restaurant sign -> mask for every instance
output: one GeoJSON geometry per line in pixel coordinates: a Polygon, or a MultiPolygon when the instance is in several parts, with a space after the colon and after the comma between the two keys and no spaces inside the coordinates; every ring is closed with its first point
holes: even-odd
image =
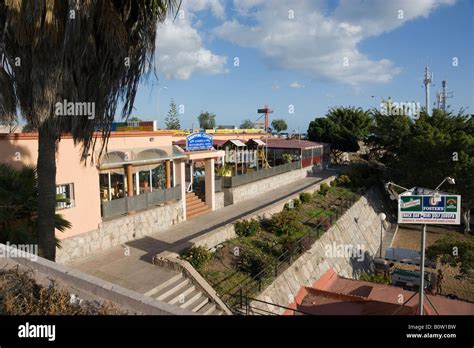
{"type": "Polygon", "coordinates": [[[442,194],[436,195],[408,195],[399,197],[398,212],[398,223],[423,224],[435,224],[460,225],[460,216],[461,196],[458,195],[442,194]]]}

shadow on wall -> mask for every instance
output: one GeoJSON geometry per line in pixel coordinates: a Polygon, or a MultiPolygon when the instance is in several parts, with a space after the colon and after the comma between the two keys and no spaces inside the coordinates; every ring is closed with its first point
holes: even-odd
{"type": "Polygon", "coordinates": [[[0,139],[0,154],[1,162],[11,165],[13,168],[18,169],[22,167],[26,164],[28,164],[36,166],[36,163],[32,163],[32,156],[30,151],[27,147],[18,145],[14,141],[5,139],[0,139]]]}
{"type": "Polygon", "coordinates": [[[364,251],[362,255],[360,255],[360,251],[358,249],[356,255],[350,257],[349,260],[352,270],[352,278],[357,280],[362,273],[372,273],[374,268],[373,263],[373,257],[368,251],[364,251]]]}

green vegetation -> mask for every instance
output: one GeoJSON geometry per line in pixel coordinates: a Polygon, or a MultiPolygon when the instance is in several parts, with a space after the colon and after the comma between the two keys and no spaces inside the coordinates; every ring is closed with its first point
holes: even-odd
{"type": "MultiPolygon", "coordinates": [[[[37,232],[38,216],[37,210],[38,204],[38,182],[36,168],[26,166],[17,170],[10,166],[5,164],[0,164],[0,243],[23,244],[37,244],[38,238],[37,232]]],[[[55,228],[62,232],[71,227],[71,224],[67,221],[59,214],[55,214],[55,228]]],[[[55,201],[64,201],[64,197],[57,195],[55,201]]],[[[60,247],[59,239],[55,239],[56,246],[60,247]]]]}
{"type": "Polygon", "coordinates": [[[364,281],[381,284],[390,285],[391,283],[390,279],[381,275],[369,274],[364,272],[360,275],[359,280],[364,281]]]}
{"type": "Polygon", "coordinates": [[[191,264],[194,268],[199,269],[204,265],[211,259],[212,255],[208,250],[208,249],[202,246],[193,246],[184,252],[181,256],[182,259],[185,260],[191,264]]]}
{"type": "Polygon", "coordinates": [[[307,203],[311,201],[312,197],[313,196],[309,193],[301,193],[299,196],[302,203],[307,203]]]}
{"type": "Polygon", "coordinates": [[[214,129],[216,126],[216,119],[215,121],[216,116],[214,113],[206,112],[202,111],[198,117],[198,121],[201,129],[203,130],[210,129],[214,129]]]}
{"type": "MultiPolygon", "coordinates": [[[[310,247],[335,221],[359,196],[351,188],[327,185],[326,196],[318,195],[302,194],[292,210],[287,208],[265,220],[258,220],[240,221],[235,224],[235,229],[238,237],[224,242],[210,258],[205,257],[205,262],[199,264],[198,270],[216,290],[220,295],[234,293],[243,286],[243,291],[249,296],[254,296],[272,281],[276,274],[283,272],[299,255],[310,247]]],[[[233,299],[223,298],[231,303],[233,299]]]]}
{"type": "Polygon", "coordinates": [[[272,128],[278,132],[279,133],[285,130],[287,130],[288,127],[286,121],[283,119],[274,119],[271,124],[272,128]]]}
{"type": "Polygon", "coordinates": [[[323,195],[321,196],[326,196],[326,195],[330,189],[330,186],[328,184],[324,183],[323,184],[322,183],[318,192],[318,194],[323,195]]]}
{"type": "Polygon", "coordinates": [[[442,238],[437,240],[437,241],[426,249],[426,256],[430,259],[435,260],[439,259],[442,264],[448,264],[452,267],[459,267],[460,274],[456,278],[462,278],[467,276],[474,267],[474,236],[466,236],[456,233],[450,233],[442,238]]]}
{"type": "Polygon", "coordinates": [[[248,237],[255,236],[260,230],[260,222],[256,220],[252,219],[250,220],[244,220],[236,222],[234,226],[236,234],[240,237],[248,237]]]}
{"type": "Polygon", "coordinates": [[[176,104],[172,98],[170,105],[170,110],[169,110],[166,118],[165,119],[165,123],[166,129],[171,130],[176,130],[181,128],[179,119],[179,115],[177,109],[176,104]]]}
{"type": "Polygon", "coordinates": [[[254,123],[249,119],[245,119],[247,120],[244,120],[240,126],[240,129],[253,129],[254,127],[254,123]]]}
{"type": "Polygon", "coordinates": [[[325,117],[317,118],[309,123],[308,136],[309,140],[320,142],[326,142],[331,144],[331,151],[335,159],[338,160],[343,152],[355,152],[359,150],[359,141],[362,141],[368,134],[372,123],[372,119],[369,113],[360,108],[348,107],[331,108],[325,117]]]}

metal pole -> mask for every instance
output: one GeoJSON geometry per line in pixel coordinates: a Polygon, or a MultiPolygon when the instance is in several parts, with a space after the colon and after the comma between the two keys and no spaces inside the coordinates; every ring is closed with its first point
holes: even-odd
{"type": "Polygon", "coordinates": [[[420,274],[420,279],[419,300],[419,311],[420,315],[424,315],[424,282],[425,260],[425,251],[426,229],[426,224],[423,225],[421,240],[421,253],[420,274]]]}
{"type": "Polygon", "coordinates": [[[382,252],[383,244],[382,246],[383,236],[383,221],[381,221],[380,237],[380,253],[379,257],[382,258],[382,252]]]}

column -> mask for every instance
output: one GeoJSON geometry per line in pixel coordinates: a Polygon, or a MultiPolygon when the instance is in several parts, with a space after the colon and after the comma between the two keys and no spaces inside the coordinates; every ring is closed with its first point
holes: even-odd
{"type": "Polygon", "coordinates": [[[170,160],[166,160],[165,162],[165,166],[166,176],[165,183],[166,189],[172,188],[171,187],[171,164],[170,160]]]}
{"type": "Polygon", "coordinates": [[[183,220],[186,220],[186,192],[185,171],[185,160],[181,160],[178,162],[173,162],[176,164],[174,165],[175,171],[176,181],[174,182],[175,186],[180,185],[182,205],[183,209],[183,220]]]}
{"type": "Polygon", "coordinates": [[[214,169],[215,159],[212,158],[205,160],[205,200],[208,207],[211,211],[215,211],[215,173],[214,169]]]}
{"type": "Polygon", "coordinates": [[[127,180],[127,192],[128,196],[133,196],[134,191],[133,182],[132,166],[133,165],[129,164],[125,166],[125,172],[127,180]]]}

